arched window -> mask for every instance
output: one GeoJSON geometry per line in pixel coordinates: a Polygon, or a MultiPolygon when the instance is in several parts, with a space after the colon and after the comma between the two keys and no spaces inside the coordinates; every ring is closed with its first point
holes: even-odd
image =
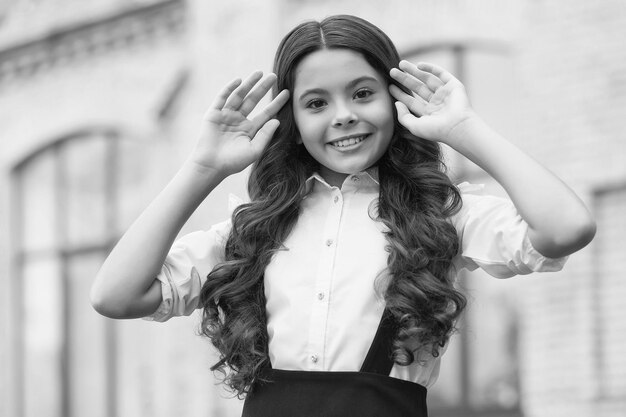
{"type": "MultiPolygon", "coordinates": [[[[517,341],[519,324],[514,282],[497,280],[479,271],[463,274],[458,278],[468,297],[469,305],[460,324],[460,332],[452,338],[449,348],[443,358],[439,381],[429,392],[429,404],[433,414],[444,417],[462,416],[466,417],[491,415],[506,416],[521,416],[517,341]]],[[[497,42],[471,43],[442,43],[405,51],[402,57],[412,62],[424,61],[432,62],[447,69],[463,82],[467,89],[473,106],[495,129],[506,135],[514,131],[514,105],[511,99],[515,87],[513,59],[506,46],[497,42]]],[[[485,184],[490,193],[501,194],[502,190],[484,171],[452,150],[444,147],[450,172],[455,182],[466,181],[485,184]]]]}
{"type": "MultiPolygon", "coordinates": [[[[95,312],[89,304],[89,288],[98,269],[117,236],[121,222],[127,223],[128,203],[121,204],[125,193],[136,191],[142,175],[139,145],[122,139],[114,130],[96,129],[68,135],[33,153],[14,168],[12,174],[14,194],[12,214],[14,213],[12,237],[15,244],[14,271],[18,274],[12,296],[21,313],[16,315],[21,322],[16,325],[17,362],[15,379],[19,416],[73,417],[82,415],[109,417],[116,415],[116,334],[113,325],[95,312]]],[[[132,204],[142,203],[135,197],[132,204]]]]}

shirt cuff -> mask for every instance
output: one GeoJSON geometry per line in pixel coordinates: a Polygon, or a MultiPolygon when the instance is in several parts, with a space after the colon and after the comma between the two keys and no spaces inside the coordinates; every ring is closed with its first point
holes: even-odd
{"type": "Polygon", "coordinates": [[[557,258],[550,258],[543,255],[535,249],[530,240],[528,233],[526,233],[524,237],[523,246],[523,253],[527,256],[523,263],[531,267],[529,273],[534,272],[554,272],[562,270],[568,258],[568,256],[557,258]]]}
{"type": "MultiPolygon", "coordinates": [[[[466,259],[466,263],[462,266],[470,271],[474,271],[479,267],[493,277],[501,279],[508,278],[518,275],[527,275],[536,272],[556,272],[562,269],[568,258],[567,256],[559,258],[550,258],[543,255],[534,248],[527,234],[523,238],[521,246],[516,256],[512,259],[506,262],[498,262],[474,259],[466,259]]],[[[457,263],[457,270],[459,266],[457,263]]]]}

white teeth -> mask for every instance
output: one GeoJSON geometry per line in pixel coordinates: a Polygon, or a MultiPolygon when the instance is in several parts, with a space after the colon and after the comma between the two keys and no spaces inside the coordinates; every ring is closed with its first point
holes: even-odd
{"type": "Polygon", "coordinates": [[[364,136],[354,137],[347,139],[339,141],[334,142],[331,144],[335,147],[343,147],[356,144],[364,140],[365,136],[364,134],[364,136]]]}

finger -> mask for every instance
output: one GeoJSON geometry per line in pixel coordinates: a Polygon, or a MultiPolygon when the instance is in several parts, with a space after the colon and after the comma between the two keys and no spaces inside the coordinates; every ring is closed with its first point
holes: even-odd
{"type": "Polygon", "coordinates": [[[397,117],[399,122],[405,127],[412,133],[415,134],[414,129],[414,121],[416,120],[415,116],[411,114],[411,113],[404,103],[400,102],[395,102],[395,104],[398,116],[397,117]]]}
{"type": "Polygon", "coordinates": [[[427,104],[421,97],[415,97],[406,93],[398,87],[394,85],[390,85],[389,90],[392,96],[397,100],[402,103],[414,113],[420,116],[425,113],[425,108],[427,104]]]}
{"type": "Polygon", "coordinates": [[[239,110],[244,116],[248,116],[260,101],[267,93],[272,87],[276,81],[276,74],[268,74],[259,81],[245,98],[239,110]]]}
{"type": "Polygon", "coordinates": [[[421,62],[417,64],[417,68],[423,71],[432,73],[437,77],[444,83],[448,83],[448,82],[456,79],[451,73],[440,67],[434,64],[421,62]]]}
{"type": "Polygon", "coordinates": [[[445,83],[442,80],[434,74],[430,72],[422,70],[417,66],[405,60],[404,60],[399,63],[399,68],[406,72],[410,74],[425,84],[433,93],[440,87],[445,83]]]}
{"type": "Polygon", "coordinates": [[[242,81],[240,78],[236,78],[229,83],[222,89],[209,108],[209,111],[214,109],[217,110],[221,110],[226,102],[228,98],[235,89],[240,85],[242,81]]]}
{"type": "Polygon", "coordinates": [[[225,109],[238,110],[242,103],[244,99],[249,92],[257,83],[261,79],[264,74],[260,71],[255,71],[247,78],[231,93],[226,102],[223,108],[225,109]]]}
{"type": "Polygon", "coordinates": [[[259,156],[265,148],[269,143],[273,136],[280,123],[275,119],[271,119],[266,122],[257,132],[250,143],[254,151],[259,156]]]}
{"type": "Polygon", "coordinates": [[[418,96],[427,101],[431,98],[434,92],[429,89],[425,84],[411,75],[407,73],[396,68],[392,68],[390,72],[391,77],[409,89],[417,94],[418,96]]]}
{"type": "Polygon", "coordinates": [[[290,91],[285,89],[280,92],[266,107],[264,110],[266,113],[273,116],[278,113],[281,108],[289,101],[290,95],[290,91]]]}
{"type": "Polygon", "coordinates": [[[283,90],[257,115],[251,120],[254,127],[259,128],[267,123],[266,122],[276,115],[281,108],[288,102],[289,98],[289,90],[283,90]]]}

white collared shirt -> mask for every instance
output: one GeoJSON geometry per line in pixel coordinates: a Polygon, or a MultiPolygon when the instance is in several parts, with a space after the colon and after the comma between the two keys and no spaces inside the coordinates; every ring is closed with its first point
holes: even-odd
{"type": "MultiPolygon", "coordinates": [[[[386,241],[384,233],[386,226],[372,219],[370,210],[378,197],[379,185],[374,173],[363,172],[348,176],[340,188],[329,186],[318,174],[309,178],[309,191],[301,204],[301,213],[296,225],[284,244],[285,249],[277,252],[265,270],[265,289],[270,361],[275,369],[322,371],[358,371],[369,349],[384,309],[378,277],[384,275],[387,263],[386,241]]],[[[502,278],[539,271],[555,271],[561,269],[567,258],[550,259],[543,256],[532,247],[527,235],[528,227],[509,200],[480,194],[481,187],[465,183],[460,185],[464,208],[451,219],[457,230],[461,244],[461,252],[454,261],[457,270],[481,268],[493,276],[502,278]]],[[[189,315],[196,309],[201,287],[212,268],[224,259],[223,248],[231,226],[230,221],[224,221],[205,231],[194,232],[179,239],[173,246],[158,277],[162,284],[163,302],[155,313],[146,319],[164,321],[174,316],[189,315]]],[[[390,376],[415,382],[430,388],[439,374],[439,358],[427,357],[424,363],[407,366],[394,365],[390,376]]]]}

